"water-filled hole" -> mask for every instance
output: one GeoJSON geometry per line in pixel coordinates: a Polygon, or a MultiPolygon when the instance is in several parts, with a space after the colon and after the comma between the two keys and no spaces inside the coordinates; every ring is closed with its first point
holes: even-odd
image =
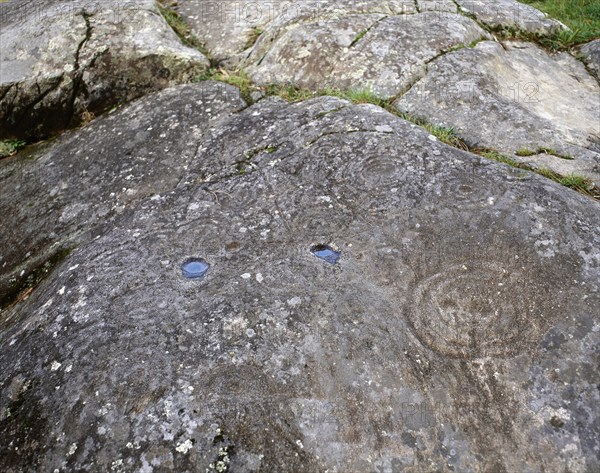
{"type": "Polygon", "coordinates": [[[210,266],[204,259],[200,258],[190,258],[184,262],[181,266],[182,273],[185,278],[190,279],[200,279],[205,275],[208,270],[210,266]]]}
{"type": "Polygon", "coordinates": [[[317,257],[331,264],[336,264],[339,259],[341,255],[341,252],[337,251],[330,246],[326,245],[318,244],[320,245],[315,245],[311,247],[311,252],[317,257]]]}

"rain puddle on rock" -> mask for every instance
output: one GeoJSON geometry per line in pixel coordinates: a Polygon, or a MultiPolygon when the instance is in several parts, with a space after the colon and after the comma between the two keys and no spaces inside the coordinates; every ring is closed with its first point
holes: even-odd
{"type": "Polygon", "coordinates": [[[331,264],[336,264],[339,259],[341,255],[341,252],[335,250],[328,245],[315,245],[311,248],[311,252],[317,257],[331,264]]]}
{"type": "Polygon", "coordinates": [[[204,259],[198,258],[190,258],[184,262],[181,266],[182,273],[185,278],[190,279],[199,279],[203,277],[208,270],[210,266],[204,259]]]}

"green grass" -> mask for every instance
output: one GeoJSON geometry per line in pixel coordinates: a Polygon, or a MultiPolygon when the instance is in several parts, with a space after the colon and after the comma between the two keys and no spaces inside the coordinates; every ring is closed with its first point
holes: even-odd
{"type": "Polygon", "coordinates": [[[570,46],[592,40],[600,37],[600,2],[597,0],[522,0],[522,1],[546,13],[551,17],[560,21],[570,28],[573,32],[561,32],[556,34],[555,38],[550,39],[550,43],[555,42],[564,46],[570,46]]]}
{"type": "Polygon", "coordinates": [[[501,154],[493,150],[470,150],[488,159],[491,159],[511,166],[516,168],[527,169],[529,170],[529,167],[511,158],[501,154]]]}
{"type": "Polygon", "coordinates": [[[265,87],[264,91],[267,96],[278,96],[285,100],[289,102],[297,102],[309,99],[315,96],[317,93],[305,89],[299,88],[291,84],[286,84],[278,85],[273,84],[265,87]]]}
{"type": "Polygon", "coordinates": [[[562,176],[558,181],[563,185],[586,193],[590,193],[590,195],[595,195],[591,192],[593,192],[594,187],[592,182],[588,179],[586,177],[574,174],[570,174],[572,175],[562,176]]]}
{"type": "Polygon", "coordinates": [[[3,158],[14,155],[27,144],[23,141],[17,140],[5,140],[0,142],[0,158],[3,158]]]}
{"type": "Polygon", "coordinates": [[[396,113],[399,117],[416,124],[417,125],[422,127],[442,142],[454,147],[456,147],[464,150],[468,150],[468,146],[464,143],[456,133],[453,128],[444,127],[430,123],[423,119],[419,118],[407,113],[396,113]]]}
{"type": "Polygon", "coordinates": [[[379,97],[369,89],[363,88],[344,90],[332,88],[325,88],[320,90],[315,94],[318,96],[332,96],[347,100],[355,104],[373,104],[386,109],[387,101],[379,97]]]}
{"type": "Polygon", "coordinates": [[[226,83],[236,87],[240,90],[240,93],[246,102],[250,104],[254,102],[251,95],[253,91],[257,91],[261,89],[253,85],[245,71],[241,70],[230,71],[223,69],[213,68],[209,68],[201,75],[196,77],[193,82],[200,82],[210,80],[225,82],[226,83]]]}

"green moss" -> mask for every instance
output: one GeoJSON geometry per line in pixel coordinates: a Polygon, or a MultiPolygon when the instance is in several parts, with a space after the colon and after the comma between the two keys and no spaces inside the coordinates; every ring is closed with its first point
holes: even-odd
{"type": "Polygon", "coordinates": [[[278,148],[278,146],[274,146],[272,145],[270,146],[264,147],[262,148],[249,150],[244,153],[244,154],[248,160],[251,160],[256,156],[263,153],[270,154],[274,153],[278,148]]]}
{"type": "Polygon", "coordinates": [[[555,416],[554,416],[550,419],[550,423],[555,430],[558,430],[564,426],[564,422],[559,418],[555,416]]]}
{"type": "Polygon", "coordinates": [[[357,43],[369,32],[370,28],[366,28],[358,33],[349,46],[352,47],[357,43]]]}
{"type": "Polygon", "coordinates": [[[554,156],[563,159],[572,160],[573,158],[572,156],[559,153],[555,149],[551,148],[543,147],[539,147],[535,151],[527,148],[522,148],[518,150],[515,154],[518,156],[525,157],[531,156],[539,154],[545,154],[554,156]]]}
{"type": "Polygon", "coordinates": [[[536,154],[536,152],[532,150],[525,148],[521,148],[515,153],[517,156],[526,157],[531,156],[536,154]]]}
{"type": "Polygon", "coordinates": [[[0,159],[16,154],[19,150],[26,146],[26,142],[18,140],[4,140],[0,142],[0,159]]]}
{"type": "Polygon", "coordinates": [[[485,40],[481,38],[474,40],[468,45],[468,48],[473,48],[478,44],[483,41],[485,40]]]}

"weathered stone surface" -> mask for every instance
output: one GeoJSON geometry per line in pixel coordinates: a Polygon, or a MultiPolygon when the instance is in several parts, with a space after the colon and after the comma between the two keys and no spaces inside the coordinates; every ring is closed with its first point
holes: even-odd
{"type": "Polygon", "coordinates": [[[580,51],[585,56],[588,66],[600,76],[600,39],[587,43],[587,44],[582,47],[580,51]]]}
{"type": "Polygon", "coordinates": [[[289,83],[311,89],[334,87],[345,89],[354,88],[367,88],[383,98],[393,97],[406,90],[427,71],[427,63],[443,52],[488,37],[486,33],[472,20],[457,14],[432,12],[409,14],[364,13],[356,14],[351,10],[325,20],[289,22],[282,24],[274,21],[261,36],[243,64],[250,78],[259,85],[289,83]]]}
{"type": "Polygon", "coordinates": [[[431,11],[438,12],[449,12],[456,13],[458,8],[456,3],[452,0],[417,0],[418,10],[421,12],[431,11]]]}
{"type": "Polygon", "coordinates": [[[219,0],[215,1],[199,0],[180,0],[178,4],[178,10],[188,22],[193,33],[204,43],[216,61],[223,61],[243,51],[256,33],[256,29],[261,30],[275,18],[281,15],[285,16],[295,14],[291,12],[303,7],[306,2],[291,3],[286,0],[254,0],[243,1],[219,0]]]}
{"type": "Polygon", "coordinates": [[[0,215],[10,216],[10,224],[5,225],[0,233],[0,294],[13,294],[34,271],[62,251],[95,236],[91,229],[101,223],[107,225],[136,201],[175,187],[195,152],[194,144],[207,133],[214,122],[246,106],[237,89],[223,84],[211,82],[170,88],[123,110],[112,113],[77,133],[64,136],[47,150],[32,151],[32,158],[23,156],[0,160],[0,215]]]}
{"type": "Polygon", "coordinates": [[[209,1],[205,0],[180,0],[177,7],[181,14],[189,23],[196,36],[201,39],[217,61],[229,60],[239,55],[251,43],[250,39],[256,35],[256,30],[262,31],[274,21],[280,27],[300,22],[316,22],[351,13],[378,13],[389,14],[412,13],[417,11],[413,0],[395,0],[376,2],[368,0],[312,0],[300,2],[290,2],[286,0],[266,0],[233,2],[228,0],[209,1]]]}
{"type": "Polygon", "coordinates": [[[428,75],[396,102],[397,108],[427,119],[438,124],[454,128],[470,146],[493,149],[508,154],[537,167],[547,167],[563,174],[578,173],[600,182],[600,88],[597,81],[587,73],[583,64],[566,53],[550,55],[530,43],[508,42],[503,45],[487,41],[470,48],[447,54],[429,64],[428,75]],[[545,148],[547,153],[526,157],[515,156],[516,152],[526,150],[534,152],[545,148]],[[575,159],[565,159],[557,156],[570,157],[575,159]]]}
{"type": "MultiPolygon", "coordinates": [[[[372,105],[356,106],[335,98],[321,98],[293,105],[269,98],[226,118],[238,102],[226,96],[221,118],[206,134],[190,133],[176,146],[189,157],[171,173],[181,184],[150,198],[141,198],[94,239],[79,247],[30,298],[2,314],[0,321],[0,439],[1,470],[215,471],[226,458],[229,471],[493,471],[598,471],[598,422],[600,267],[599,203],[542,178],[443,145],[421,129],[372,105]],[[204,258],[211,267],[202,280],[184,280],[179,266],[190,257],[204,258]],[[316,258],[309,250],[317,244],[328,244],[342,252],[336,266],[316,258]]],[[[177,152],[164,152],[165,141],[152,141],[124,130],[123,144],[115,144],[112,117],[96,122],[70,139],[96,138],[93,149],[115,149],[132,142],[146,173],[177,152]]],[[[180,134],[217,96],[192,113],[183,102],[149,99],[121,112],[121,120],[144,113],[181,114],[180,134]]],[[[105,153],[87,179],[122,178],[105,153]]],[[[55,166],[70,166],[68,146],[62,143],[53,149],[55,166]]],[[[39,197],[23,195],[23,205],[41,206],[39,197]]],[[[86,193],[79,198],[82,205],[97,198],[86,193]]],[[[28,225],[14,219],[17,233],[28,225]]]]}
{"type": "Polygon", "coordinates": [[[543,13],[529,5],[524,4],[514,0],[455,0],[463,12],[474,16],[480,21],[488,26],[498,30],[507,29],[519,30],[531,33],[544,34],[551,34],[562,29],[567,29],[567,27],[557,20],[549,18],[543,13]]]}
{"type": "Polygon", "coordinates": [[[208,67],[208,60],[196,50],[183,46],[175,34],[160,15],[153,0],[86,2],[48,1],[42,2],[9,2],[0,4],[2,23],[0,56],[0,138],[14,137],[30,139],[39,138],[76,125],[92,116],[151,91],[190,80],[208,67]]]}

